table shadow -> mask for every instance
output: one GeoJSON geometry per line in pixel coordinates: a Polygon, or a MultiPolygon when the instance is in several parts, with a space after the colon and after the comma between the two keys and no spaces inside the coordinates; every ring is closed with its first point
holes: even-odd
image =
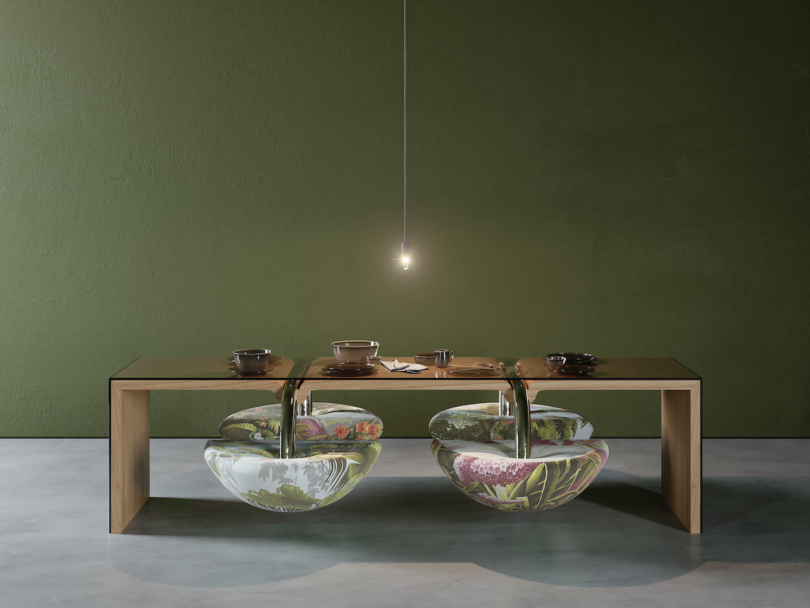
{"type": "Polygon", "coordinates": [[[540,513],[504,513],[478,504],[465,497],[444,478],[372,477],[365,480],[350,495],[329,507],[305,513],[278,513],[263,511],[229,497],[200,500],[188,498],[151,498],[122,535],[137,546],[158,547],[165,561],[174,553],[182,554],[182,564],[160,569],[128,559],[124,545],[111,547],[115,565],[129,574],[168,584],[250,585],[304,576],[345,562],[470,562],[511,577],[557,585],[581,587],[613,587],[649,584],[682,576],[707,561],[748,562],[810,562],[810,536],[805,519],[810,506],[810,482],[805,478],[720,478],[704,480],[706,534],[690,536],[655,491],[660,480],[606,470],[580,497],[558,508],[540,513]],[[228,576],[203,580],[212,559],[217,559],[228,576]]]}

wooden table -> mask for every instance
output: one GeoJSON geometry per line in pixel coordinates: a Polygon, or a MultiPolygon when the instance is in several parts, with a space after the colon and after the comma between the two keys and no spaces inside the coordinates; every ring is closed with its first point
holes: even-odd
{"type": "MultiPolygon", "coordinates": [[[[355,378],[338,378],[323,376],[322,367],[335,359],[283,358],[263,376],[242,376],[229,371],[229,359],[224,358],[140,358],[110,379],[110,533],[121,533],[149,497],[149,397],[152,390],[269,390],[282,402],[282,454],[293,455],[295,448],[295,417],[299,407],[313,390],[497,390],[514,407],[517,457],[527,457],[530,450],[529,405],[541,390],[661,390],[662,450],[662,496],[690,533],[702,533],[702,431],[701,378],[674,360],[667,358],[618,358],[600,359],[597,371],[586,377],[562,376],[550,370],[542,358],[512,358],[456,357],[453,364],[480,362],[505,363],[504,367],[488,377],[457,376],[432,366],[418,375],[389,372],[381,367],[371,376],[355,378]]],[[[399,361],[414,362],[410,357],[397,357],[399,361]]]]}

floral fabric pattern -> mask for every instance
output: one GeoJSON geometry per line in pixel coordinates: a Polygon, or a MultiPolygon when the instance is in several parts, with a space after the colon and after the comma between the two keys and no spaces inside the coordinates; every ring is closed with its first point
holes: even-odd
{"type": "MultiPolygon", "coordinates": [[[[312,410],[312,416],[297,416],[296,431],[296,440],[303,441],[376,440],[381,436],[383,429],[382,420],[370,411],[361,408],[339,404],[314,402],[312,410]]],[[[252,440],[260,441],[278,438],[280,433],[281,419],[281,404],[271,404],[245,410],[230,415],[219,424],[219,433],[223,439],[242,441],[252,440]]]]}
{"type": "Polygon", "coordinates": [[[302,442],[296,446],[295,458],[285,459],[279,457],[279,442],[209,440],[205,446],[204,457],[215,476],[234,495],[254,507],[277,512],[296,512],[313,510],[330,504],[346,496],[365,477],[379,456],[381,445],[379,441],[356,441],[339,443],[317,442],[302,442]]]}
{"type": "Polygon", "coordinates": [[[452,483],[471,499],[490,507],[505,511],[537,511],[551,509],[570,501],[590,485],[606,462],[609,454],[607,444],[602,440],[532,440],[531,459],[516,459],[514,442],[498,441],[483,443],[468,441],[446,441],[434,440],[431,447],[435,458],[452,483]]]}
{"type": "MultiPolygon", "coordinates": [[[[430,421],[429,430],[434,439],[445,440],[486,441],[515,440],[514,416],[500,416],[498,403],[479,403],[452,408],[439,413],[430,421]]],[[[532,440],[576,440],[589,439],[593,432],[593,425],[581,415],[565,410],[543,405],[530,405],[531,415],[532,440]]]]}

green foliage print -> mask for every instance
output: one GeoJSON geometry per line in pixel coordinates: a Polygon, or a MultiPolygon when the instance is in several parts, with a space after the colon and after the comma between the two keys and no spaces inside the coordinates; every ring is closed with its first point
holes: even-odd
{"type": "Polygon", "coordinates": [[[244,501],[263,509],[285,512],[303,511],[316,509],[319,501],[307,495],[298,487],[291,485],[282,485],[277,493],[272,493],[265,489],[261,489],[257,492],[253,490],[240,494],[244,501]]]}
{"type": "MultiPolygon", "coordinates": [[[[572,440],[580,426],[579,420],[571,418],[544,418],[540,419],[534,418],[531,421],[532,435],[532,439],[543,440],[572,440]]],[[[497,440],[515,440],[514,418],[507,420],[500,420],[493,425],[490,439],[497,440]]]]}
{"type": "MultiPolygon", "coordinates": [[[[382,435],[383,427],[381,419],[369,411],[357,407],[327,403],[315,403],[311,416],[298,416],[296,423],[296,441],[338,441],[358,439],[363,440],[376,440],[382,435]]],[[[281,405],[271,404],[241,411],[229,416],[219,424],[219,433],[223,439],[241,441],[277,439],[280,435],[281,421],[281,405]]]]}
{"type": "MultiPolygon", "coordinates": [[[[436,415],[430,422],[429,429],[434,439],[484,442],[495,440],[513,440],[515,436],[513,416],[502,416],[498,414],[498,403],[482,403],[452,408],[436,415]]],[[[585,418],[574,413],[544,405],[531,405],[531,422],[532,440],[577,440],[590,438],[593,428],[585,418]]]]}
{"type": "Polygon", "coordinates": [[[430,423],[430,431],[433,436],[437,438],[450,438],[471,441],[486,441],[491,439],[492,429],[490,422],[484,419],[474,419],[470,417],[463,417],[449,418],[435,419],[430,423]]]}

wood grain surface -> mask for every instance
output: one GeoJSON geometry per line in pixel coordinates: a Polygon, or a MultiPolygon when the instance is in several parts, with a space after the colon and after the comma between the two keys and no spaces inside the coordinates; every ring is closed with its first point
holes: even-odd
{"type": "Polygon", "coordinates": [[[148,390],[123,390],[111,382],[110,410],[110,533],[121,533],[149,497],[150,460],[149,455],[150,434],[149,429],[150,420],[149,399],[150,394],[148,390]]]}

